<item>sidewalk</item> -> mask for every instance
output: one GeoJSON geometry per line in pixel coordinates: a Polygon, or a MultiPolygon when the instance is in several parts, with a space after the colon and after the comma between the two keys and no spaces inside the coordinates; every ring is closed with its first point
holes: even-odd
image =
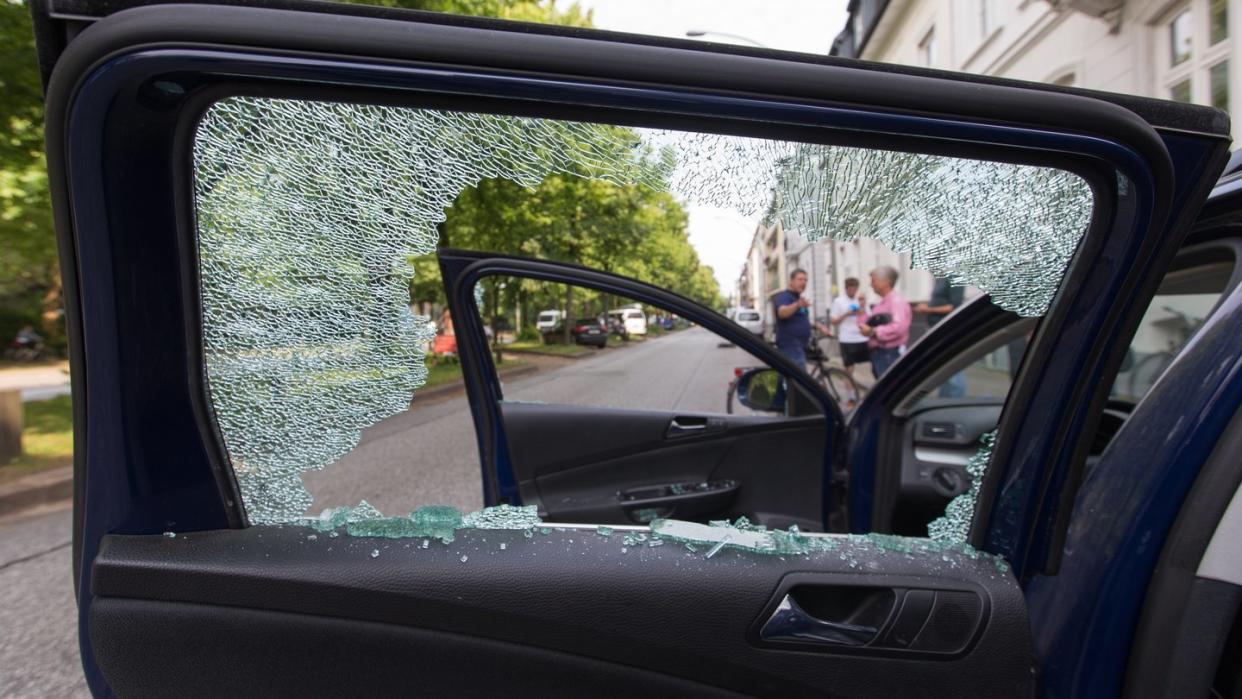
{"type": "Polygon", "coordinates": [[[11,365],[0,368],[0,392],[12,390],[21,390],[23,401],[44,400],[60,395],[70,394],[70,382],[67,361],[60,361],[52,364],[41,364],[29,366],[11,365]]]}

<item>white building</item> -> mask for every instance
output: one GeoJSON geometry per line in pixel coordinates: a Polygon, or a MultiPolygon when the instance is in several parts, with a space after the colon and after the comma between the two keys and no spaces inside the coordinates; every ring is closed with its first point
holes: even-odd
{"type": "MultiPolygon", "coordinates": [[[[830,54],[835,55],[1196,103],[1234,112],[1239,108],[1239,91],[1231,88],[1239,66],[1238,45],[1232,38],[1242,32],[1242,0],[850,0],[848,26],[836,37],[830,54]]],[[[1163,309],[1153,309],[1155,321],[1143,323],[1132,346],[1141,353],[1160,351],[1180,340],[1180,324],[1163,309]]],[[[1179,298],[1168,300],[1179,311],[1200,317],[1206,312],[1203,299],[1179,298]]]]}
{"type": "Polygon", "coordinates": [[[1242,28],[1242,0],[851,0],[849,22],[833,43],[832,55],[958,71],[1211,105],[1233,113],[1239,106],[1230,71],[1239,67],[1235,37],[1242,28]]]}

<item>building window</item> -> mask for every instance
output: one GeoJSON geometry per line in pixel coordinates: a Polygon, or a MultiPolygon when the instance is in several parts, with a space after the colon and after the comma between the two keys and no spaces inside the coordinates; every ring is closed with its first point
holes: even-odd
{"type": "Polygon", "coordinates": [[[1170,50],[1171,65],[1176,66],[1190,59],[1193,51],[1193,19],[1191,10],[1188,8],[1178,13],[1170,23],[1168,29],[1170,44],[1170,50]]]}
{"type": "Polygon", "coordinates": [[[1191,83],[1189,78],[1173,85],[1169,91],[1169,99],[1181,102],[1192,102],[1191,91],[1191,83]]]}
{"type": "Polygon", "coordinates": [[[935,65],[936,61],[936,40],[934,27],[928,31],[920,42],[919,46],[925,65],[930,67],[935,65]]]}
{"type": "Polygon", "coordinates": [[[1191,0],[1174,7],[1156,27],[1158,39],[1162,45],[1157,52],[1159,79],[1157,95],[1173,100],[1213,106],[1228,111],[1232,111],[1230,88],[1229,62],[1231,50],[1228,22],[1229,0],[1191,0]]]}
{"type": "Polygon", "coordinates": [[[1209,8],[1209,44],[1215,45],[1228,38],[1228,0],[1211,0],[1209,8]]]}
{"type": "Polygon", "coordinates": [[[1224,60],[1210,68],[1209,72],[1210,94],[1211,106],[1227,111],[1229,107],[1229,60],[1224,60]]]}

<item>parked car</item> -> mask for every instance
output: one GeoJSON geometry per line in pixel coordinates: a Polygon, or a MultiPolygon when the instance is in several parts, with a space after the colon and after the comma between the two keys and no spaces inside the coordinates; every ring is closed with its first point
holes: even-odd
{"type": "MultiPolygon", "coordinates": [[[[854,696],[1227,696],[1238,688],[1242,547],[1236,524],[1242,474],[1242,292],[1239,277],[1242,177],[1228,161],[1229,118],[1204,107],[906,67],[346,4],[271,2],[264,6],[32,2],[45,83],[48,169],[65,287],[75,431],[73,562],[81,661],[96,696],[217,695],[455,695],[854,696]],[[932,254],[1004,283],[940,321],[880,378],[848,418],[805,372],[740,325],[665,288],[584,266],[486,251],[438,250],[472,415],[486,511],[469,515],[434,507],[387,519],[363,504],[308,517],[303,472],[331,466],[362,432],[410,404],[409,345],[390,340],[408,303],[407,257],[458,189],[395,178],[376,162],[393,153],[411,155],[411,173],[470,187],[468,165],[505,137],[535,141],[503,162],[526,185],[548,173],[606,168],[595,149],[556,148],[592,123],[706,135],[747,136],[802,184],[878,163],[905,176],[965,171],[1004,178],[953,180],[916,210],[867,219],[917,248],[921,226],[966,200],[1030,194],[1029,211],[974,210],[947,222],[932,254]],[[671,401],[642,410],[508,401],[473,302],[476,281],[491,273],[576,285],[673,313],[729,340],[781,375],[758,377],[782,413],[728,416],[671,401]],[[1157,294],[1194,295],[1201,277],[1219,297],[1154,380],[1120,384],[1144,395],[1113,398],[1125,358],[1157,294]],[[982,350],[1021,344],[1006,397],[943,404],[928,395],[982,350]],[[953,540],[912,537],[905,506],[952,494],[953,540]],[[387,109],[403,120],[381,138],[358,123],[387,109]],[[387,222],[418,215],[427,227],[394,243],[387,222]],[[952,235],[1000,221],[1009,227],[963,243],[952,235]],[[748,514],[731,527],[696,520],[712,511],[748,514]],[[667,519],[681,507],[697,521],[667,519]],[[996,243],[1000,258],[974,257],[996,243]]],[[[725,158],[724,200],[767,190],[776,177],[733,178],[744,162],[725,158]]],[[[633,139],[617,138],[619,171],[637,172],[633,139]]]]}
{"type": "Polygon", "coordinates": [[[565,317],[565,312],[554,309],[549,309],[540,312],[537,317],[536,322],[536,328],[541,334],[545,334],[554,331],[565,317]]]}
{"type": "Polygon", "coordinates": [[[747,309],[743,308],[737,310],[734,316],[734,321],[748,331],[762,337],[764,328],[762,319],[760,313],[753,309],[747,309]]]}
{"type": "Polygon", "coordinates": [[[646,336],[648,323],[646,317],[642,310],[635,308],[624,308],[609,311],[607,315],[618,325],[622,326],[625,336],[646,336]]]}
{"type": "Polygon", "coordinates": [[[606,325],[598,318],[581,318],[576,320],[571,332],[576,344],[583,345],[590,345],[599,348],[606,346],[608,338],[608,331],[606,325]]]}

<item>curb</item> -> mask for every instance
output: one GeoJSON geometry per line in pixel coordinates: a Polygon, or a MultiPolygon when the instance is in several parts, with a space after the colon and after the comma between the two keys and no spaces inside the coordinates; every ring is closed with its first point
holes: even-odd
{"type": "MultiPolygon", "coordinates": [[[[502,351],[507,354],[541,356],[558,358],[570,360],[579,360],[598,356],[598,351],[587,352],[571,355],[543,351],[532,349],[514,349],[502,348],[502,351]]],[[[654,337],[649,337],[643,340],[629,341],[616,346],[611,345],[597,349],[612,350],[622,350],[656,338],[654,337]]]]}
{"type": "Polygon", "coordinates": [[[73,466],[67,466],[34,474],[0,485],[0,517],[11,515],[36,506],[71,498],[73,494],[73,466]]]}
{"type": "MultiPolygon", "coordinates": [[[[414,401],[420,398],[425,399],[435,398],[465,391],[464,381],[455,381],[423,390],[415,389],[414,401]]],[[[513,368],[499,372],[499,378],[503,380],[539,371],[539,366],[527,365],[513,368]]]]}
{"type": "Polygon", "coordinates": [[[536,350],[520,350],[504,349],[503,353],[521,356],[531,356],[550,357],[571,360],[577,360],[595,356],[595,352],[587,352],[571,355],[540,351],[536,350]]]}

